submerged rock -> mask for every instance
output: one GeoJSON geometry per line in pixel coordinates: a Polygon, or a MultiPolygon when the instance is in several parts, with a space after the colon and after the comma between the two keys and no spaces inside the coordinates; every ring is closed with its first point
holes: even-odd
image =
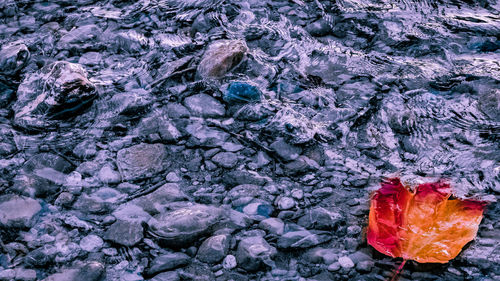
{"type": "Polygon", "coordinates": [[[27,130],[42,130],[57,125],[57,120],[61,120],[69,118],[81,113],[91,105],[93,100],[98,96],[96,88],[87,78],[87,74],[81,65],[62,61],[58,61],[43,67],[39,72],[29,75],[18,88],[17,96],[17,100],[12,108],[14,112],[14,124],[27,130]]]}
{"type": "Polygon", "coordinates": [[[10,101],[14,99],[16,91],[15,86],[16,85],[8,85],[11,83],[5,83],[0,80],[0,107],[5,107],[10,101]]]}
{"type": "Polygon", "coordinates": [[[212,161],[218,165],[225,168],[232,168],[237,164],[238,160],[237,154],[230,152],[221,152],[212,157],[212,161]]]}
{"type": "Polygon", "coordinates": [[[86,264],[82,267],[80,268],[73,280],[74,281],[98,281],[102,280],[105,276],[106,268],[105,270],[105,265],[97,261],[93,261],[91,262],[86,264]]]}
{"type": "Polygon", "coordinates": [[[117,221],[109,227],[105,234],[105,239],[109,240],[115,243],[126,246],[133,246],[139,242],[143,239],[143,228],[140,222],[121,221],[117,221]]]}
{"type": "Polygon", "coordinates": [[[141,137],[146,138],[150,138],[153,136],[158,135],[163,141],[168,142],[174,142],[178,140],[182,135],[172,122],[168,118],[165,114],[156,114],[156,113],[151,116],[142,119],[135,130],[135,133],[141,137]]]}
{"type": "Polygon", "coordinates": [[[347,269],[353,268],[355,265],[352,260],[348,257],[346,256],[342,256],[344,257],[340,257],[338,260],[339,263],[342,268],[347,269]]]}
{"type": "Polygon", "coordinates": [[[276,235],[282,235],[284,232],[285,223],[280,219],[278,218],[268,218],[264,220],[262,220],[259,224],[259,228],[266,230],[268,233],[276,235]]]}
{"type": "Polygon", "coordinates": [[[492,90],[485,94],[481,95],[479,99],[478,100],[478,106],[485,114],[491,118],[496,121],[500,121],[500,90],[496,89],[492,90]]]}
{"type": "Polygon", "coordinates": [[[92,24],[90,25],[85,25],[74,29],[62,36],[57,45],[58,49],[74,49],[78,50],[97,49],[96,41],[100,38],[102,32],[98,26],[92,24]]]}
{"type": "Polygon", "coordinates": [[[227,185],[231,187],[244,184],[249,184],[262,186],[267,182],[271,181],[271,179],[267,177],[262,176],[258,173],[254,171],[241,170],[231,171],[223,175],[222,182],[227,185]]]}
{"type": "Polygon", "coordinates": [[[246,270],[251,271],[257,271],[266,264],[270,265],[272,262],[271,258],[277,253],[276,249],[270,245],[264,238],[257,236],[245,238],[240,241],[235,255],[239,266],[246,270]]]}
{"type": "Polygon", "coordinates": [[[68,269],[64,269],[57,273],[52,274],[47,277],[48,278],[43,279],[43,281],[56,281],[71,280],[75,280],[77,273],[78,275],[79,269],[77,268],[70,268],[68,269]]]}
{"type": "Polygon", "coordinates": [[[276,114],[270,121],[266,129],[270,132],[274,134],[278,134],[286,138],[290,143],[295,144],[300,144],[308,142],[312,140],[316,135],[318,133],[322,131],[322,127],[317,123],[312,121],[308,118],[302,114],[296,111],[291,108],[284,108],[279,111],[276,114]]]}
{"type": "Polygon", "coordinates": [[[309,229],[328,230],[337,230],[340,225],[344,222],[343,216],[339,213],[331,211],[321,207],[316,207],[308,211],[307,211],[305,215],[299,218],[298,224],[304,227],[309,229]]]}
{"type": "Polygon", "coordinates": [[[223,117],[225,114],[225,107],[214,98],[208,95],[204,94],[199,94],[191,96],[187,97],[184,101],[185,106],[191,111],[194,115],[204,117],[223,117]]]}
{"type": "Polygon", "coordinates": [[[291,175],[294,175],[303,174],[307,172],[316,170],[320,168],[320,167],[317,162],[305,156],[301,155],[299,158],[291,162],[284,165],[285,170],[291,175]]]}
{"type": "Polygon", "coordinates": [[[37,280],[37,278],[36,271],[32,269],[27,269],[19,267],[18,267],[14,269],[12,269],[0,270],[0,280],[16,280],[29,281],[33,281],[37,280]]]}
{"type": "Polygon", "coordinates": [[[40,153],[27,160],[14,180],[14,184],[13,189],[23,194],[31,196],[44,197],[56,193],[61,187],[67,183],[67,178],[68,174],[74,168],[68,161],[57,155],[49,153],[40,153]]]}
{"type": "Polygon", "coordinates": [[[297,231],[287,232],[279,238],[277,243],[277,247],[283,249],[288,249],[307,248],[312,247],[317,245],[328,241],[332,239],[330,233],[322,231],[314,231],[301,230],[297,231]]]}
{"type": "Polygon", "coordinates": [[[182,208],[169,212],[160,214],[156,216],[148,222],[150,228],[149,230],[155,234],[162,243],[170,247],[183,247],[188,245],[197,239],[201,236],[211,233],[214,227],[223,217],[222,209],[210,206],[202,205],[193,205],[193,206],[182,208]]]}
{"type": "Polygon", "coordinates": [[[0,51],[0,74],[8,76],[12,76],[17,74],[28,64],[30,57],[30,53],[26,45],[22,44],[10,44],[2,47],[0,51]]]}
{"type": "Polygon", "coordinates": [[[237,265],[236,257],[233,255],[227,255],[224,259],[222,263],[224,269],[229,270],[230,270],[236,267],[237,265]]]}
{"type": "Polygon", "coordinates": [[[289,161],[294,160],[298,158],[302,151],[303,150],[299,147],[295,146],[289,144],[282,139],[278,139],[270,145],[270,148],[274,150],[279,157],[286,161],[289,161]]]}
{"type": "Polygon", "coordinates": [[[80,58],[78,62],[80,64],[88,66],[96,66],[100,64],[102,60],[102,54],[98,52],[85,52],[80,58]]]}
{"type": "Polygon", "coordinates": [[[208,50],[205,53],[197,69],[198,75],[204,78],[220,78],[240,63],[243,59],[248,49],[246,45],[243,41],[234,40],[232,41],[222,41],[216,42],[209,46],[208,50]]]}
{"type": "Polygon", "coordinates": [[[229,242],[228,236],[224,235],[217,235],[208,238],[202,243],[197,253],[197,257],[200,261],[208,263],[215,263],[219,262],[226,256],[229,246],[229,242]]]}
{"type": "Polygon", "coordinates": [[[28,228],[31,227],[34,222],[33,219],[36,214],[41,210],[41,205],[35,200],[27,197],[15,195],[4,195],[0,197],[0,227],[28,228]]]}
{"type": "Polygon", "coordinates": [[[161,171],[165,168],[163,162],[166,156],[166,151],[164,145],[160,144],[147,144],[143,143],[128,148],[122,149],[117,153],[117,165],[124,180],[133,180],[138,179],[152,175],[161,171]]]}
{"type": "Polygon", "coordinates": [[[132,202],[141,207],[146,211],[151,214],[157,214],[165,211],[169,203],[173,202],[184,201],[188,199],[188,197],[180,188],[178,184],[174,183],[166,183],[152,193],[146,195],[133,200],[132,202]]]}
{"type": "Polygon", "coordinates": [[[147,49],[150,43],[148,39],[143,35],[138,33],[134,30],[130,30],[125,32],[120,32],[112,37],[110,50],[117,53],[136,53],[141,52],[147,49]]]}
{"type": "Polygon", "coordinates": [[[318,20],[313,22],[307,25],[305,29],[313,36],[318,37],[329,35],[332,31],[331,23],[324,19],[320,19],[318,20]]]}
{"type": "Polygon", "coordinates": [[[165,271],[174,269],[188,264],[190,260],[189,256],[183,253],[170,253],[162,255],[155,258],[151,263],[151,267],[147,271],[147,275],[153,275],[165,271]]]}
{"type": "Polygon", "coordinates": [[[101,281],[104,279],[106,272],[105,266],[101,263],[97,261],[92,261],[80,267],[70,268],[66,268],[57,273],[50,275],[42,281],[64,281],[68,280],[77,281],[101,281]]]}
{"type": "Polygon", "coordinates": [[[231,104],[236,103],[244,103],[260,101],[262,94],[258,88],[252,85],[246,83],[238,82],[232,82],[229,86],[225,94],[223,99],[227,102],[231,104]]]}
{"type": "Polygon", "coordinates": [[[105,213],[113,209],[113,208],[119,200],[123,199],[124,195],[112,188],[103,187],[97,190],[89,195],[83,193],[74,204],[73,208],[77,209],[85,213],[91,213],[100,214],[105,213]]]}
{"type": "Polygon", "coordinates": [[[127,203],[129,204],[123,204],[115,210],[112,214],[117,220],[119,220],[131,222],[139,222],[141,223],[149,221],[150,218],[151,220],[151,216],[140,207],[132,203],[127,203]]]}
{"type": "Polygon", "coordinates": [[[179,274],[175,271],[166,271],[168,272],[163,272],[156,275],[151,279],[148,280],[152,281],[180,281],[180,279],[179,274]]]}
{"type": "Polygon", "coordinates": [[[260,121],[265,120],[268,116],[272,114],[268,107],[260,103],[251,103],[249,104],[245,104],[234,113],[234,118],[241,121],[260,121]]]}
{"type": "Polygon", "coordinates": [[[99,170],[98,175],[99,179],[102,183],[109,184],[114,184],[119,183],[121,178],[120,175],[111,165],[107,164],[108,165],[105,165],[99,170]]]}
{"type": "Polygon", "coordinates": [[[223,183],[228,186],[233,187],[239,185],[247,184],[263,186],[267,182],[271,181],[271,178],[261,176],[261,175],[254,171],[242,170],[234,170],[224,174],[223,179],[223,183]]]}
{"type": "Polygon", "coordinates": [[[80,244],[79,244],[82,249],[83,250],[89,252],[98,252],[103,246],[103,240],[98,236],[93,234],[89,234],[91,235],[86,236],[81,239],[80,244]]]}
{"type": "Polygon", "coordinates": [[[209,127],[205,125],[200,122],[196,122],[186,126],[186,132],[190,134],[189,144],[193,146],[215,147],[220,146],[229,138],[229,134],[220,130],[209,127]]]}

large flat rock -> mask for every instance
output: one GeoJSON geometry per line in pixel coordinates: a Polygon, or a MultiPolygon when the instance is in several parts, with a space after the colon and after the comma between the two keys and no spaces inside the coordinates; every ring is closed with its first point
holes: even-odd
{"type": "Polygon", "coordinates": [[[166,154],[164,145],[160,144],[150,144],[143,143],[118,151],[117,158],[117,164],[123,180],[134,180],[151,176],[163,170],[164,168],[164,161],[166,154]]]}
{"type": "Polygon", "coordinates": [[[35,215],[41,210],[41,206],[39,202],[31,198],[22,196],[8,194],[0,197],[0,226],[5,227],[11,227],[28,228],[32,226],[35,215]]]}

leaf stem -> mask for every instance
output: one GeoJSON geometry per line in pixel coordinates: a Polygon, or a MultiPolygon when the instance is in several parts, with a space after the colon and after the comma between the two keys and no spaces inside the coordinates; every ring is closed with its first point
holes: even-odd
{"type": "Polygon", "coordinates": [[[399,266],[394,274],[390,280],[391,281],[397,281],[399,278],[399,276],[403,268],[406,263],[407,260],[405,258],[402,263],[399,266]]]}

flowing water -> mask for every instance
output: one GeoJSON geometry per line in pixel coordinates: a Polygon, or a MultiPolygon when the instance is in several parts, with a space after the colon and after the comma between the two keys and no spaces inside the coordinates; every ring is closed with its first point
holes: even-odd
{"type": "MultiPolygon", "coordinates": [[[[144,9],[164,9],[172,14],[171,20],[187,25],[194,21],[194,26],[210,32],[199,32],[197,40],[208,42],[221,38],[245,39],[250,49],[250,71],[236,74],[232,79],[253,81],[264,91],[284,90],[279,97],[289,102],[295,88],[306,89],[312,95],[329,102],[329,111],[353,110],[351,115],[329,125],[340,131],[340,138],[329,142],[339,150],[370,161],[374,158],[391,164],[393,170],[402,174],[449,178],[463,188],[460,195],[487,194],[492,189],[497,190],[500,183],[499,149],[500,119],[499,107],[500,51],[500,2],[494,1],[298,1],[151,1],[144,9]]],[[[180,44],[188,37],[178,28],[178,33],[166,39],[173,46],[180,44]]],[[[319,120],[321,109],[312,114],[319,120]]]]}

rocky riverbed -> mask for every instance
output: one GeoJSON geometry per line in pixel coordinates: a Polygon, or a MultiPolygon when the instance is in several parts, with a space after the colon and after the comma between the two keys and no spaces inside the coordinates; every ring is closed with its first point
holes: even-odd
{"type": "Polygon", "coordinates": [[[370,196],[384,177],[397,175],[410,184],[442,178],[451,183],[456,197],[490,200],[476,238],[457,258],[446,264],[407,264],[399,280],[498,280],[500,276],[500,209],[496,203],[500,195],[500,1],[468,1],[270,0],[146,0],[134,1],[56,0],[50,1],[0,0],[0,280],[90,281],[263,280],[387,280],[400,262],[377,252],[365,242],[370,196]]]}

